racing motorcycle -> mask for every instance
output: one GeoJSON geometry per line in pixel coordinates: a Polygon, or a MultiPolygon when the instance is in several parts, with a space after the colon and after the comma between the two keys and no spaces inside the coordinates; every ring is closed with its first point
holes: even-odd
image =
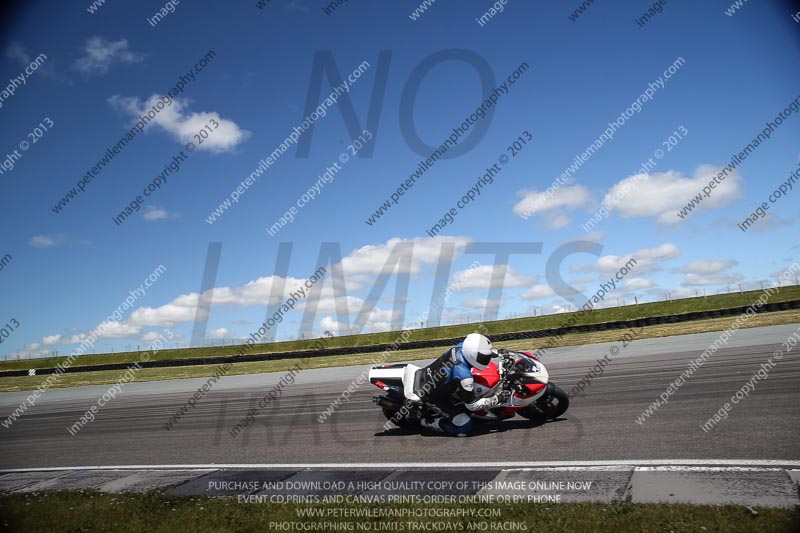
{"type": "MultiPolygon", "coordinates": [[[[522,352],[502,349],[494,351],[495,358],[499,358],[499,364],[491,361],[483,371],[472,367],[475,399],[495,396],[499,391],[508,391],[507,400],[496,407],[486,411],[466,411],[474,420],[491,423],[509,419],[518,414],[538,424],[558,418],[568,409],[569,401],[567,393],[550,381],[548,372],[537,356],[526,351],[522,352]]],[[[435,405],[425,402],[420,398],[424,395],[420,387],[424,369],[412,364],[402,363],[375,365],[369,371],[370,382],[385,391],[386,395],[373,397],[373,402],[382,408],[384,416],[398,427],[417,428],[421,419],[442,413],[435,405]]]]}

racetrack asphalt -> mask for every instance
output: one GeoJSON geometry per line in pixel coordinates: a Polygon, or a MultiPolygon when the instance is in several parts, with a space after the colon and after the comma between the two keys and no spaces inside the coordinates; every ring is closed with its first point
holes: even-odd
{"type": "MultiPolygon", "coordinates": [[[[594,379],[584,394],[575,397],[563,418],[534,428],[524,419],[513,419],[493,428],[481,428],[468,438],[459,439],[394,429],[384,432],[385,419],[370,399],[381,391],[367,382],[323,425],[316,418],[366,367],[303,370],[278,399],[260,411],[255,422],[234,438],[228,432],[286,373],[227,376],[169,431],[162,426],[206,379],[198,379],[126,384],[119,396],[101,409],[94,420],[73,437],[67,430],[109,387],[99,386],[50,390],[10,428],[0,428],[0,469],[103,465],[136,465],[333,463],[523,461],[552,461],[664,459],[800,459],[799,347],[785,355],[745,399],[734,405],[727,418],[706,434],[700,427],[722,407],[797,329],[796,325],[739,330],[650,418],[641,425],[634,420],[719,336],[718,332],[654,339],[635,339],[625,348],[620,342],[552,349],[542,359],[555,383],[569,391],[599,359],[617,349],[603,375],[594,379]]],[[[4,419],[29,393],[4,393],[0,395],[0,411],[4,419]]]]}

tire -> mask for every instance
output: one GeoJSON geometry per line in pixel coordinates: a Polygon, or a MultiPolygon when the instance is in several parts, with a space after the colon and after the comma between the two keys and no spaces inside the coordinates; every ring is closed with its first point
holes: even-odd
{"type": "Polygon", "coordinates": [[[414,422],[409,420],[405,417],[394,417],[400,410],[386,407],[382,407],[382,411],[385,417],[396,426],[405,429],[414,429],[418,426],[414,422]]]}
{"type": "Polygon", "coordinates": [[[569,398],[566,392],[557,386],[554,386],[553,394],[547,396],[519,411],[520,415],[536,423],[543,423],[548,420],[553,420],[559,417],[566,412],[569,406],[569,398]]]}

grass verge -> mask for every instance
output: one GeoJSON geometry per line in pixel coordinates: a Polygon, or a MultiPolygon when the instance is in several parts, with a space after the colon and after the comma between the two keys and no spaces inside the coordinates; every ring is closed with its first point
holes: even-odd
{"type": "MultiPolygon", "coordinates": [[[[655,317],[732,308],[750,305],[761,296],[762,291],[749,291],[742,293],[736,293],[641,304],[637,306],[601,309],[582,315],[574,324],[581,325],[655,317]]],[[[496,321],[485,323],[489,335],[501,333],[541,330],[560,327],[568,321],[573,313],[558,314],[496,321]]],[[[229,355],[235,355],[240,345],[232,346],[206,347],[163,350],[152,356],[150,360],[169,360],[229,355]]],[[[397,340],[399,331],[332,337],[326,343],[326,347],[359,347],[378,344],[391,344],[397,340]]],[[[465,336],[474,330],[475,324],[464,324],[413,330],[410,341],[435,340],[465,336]]],[[[114,354],[94,354],[81,356],[74,364],[84,366],[98,364],[136,362],[140,356],[140,352],[123,352],[114,354]]],[[[268,353],[313,350],[316,339],[309,340],[287,341],[256,345],[251,353],[268,353]]],[[[51,357],[27,360],[0,361],[0,370],[11,370],[55,367],[67,357],[51,357]]],[[[770,303],[800,299],[800,286],[788,286],[780,289],[769,298],[770,303]]]]}
{"type": "MultiPolygon", "coordinates": [[[[382,353],[353,354],[312,358],[302,365],[302,369],[323,368],[370,364],[380,358],[380,362],[398,362],[432,358],[442,350],[426,348],[410,350],[397,350],[384,359],[382,353]]],[[[737,317],[723,317],[675,324],[651,326],[644,327],[636,339],[651,338],[726,330],[737,317]]],[[[143,368],[136,373],[135,381],[152,381],[205,377],[212,376],[218,365],[200,365],[196,366],[157,368],[143,368]]],[[[70,387],[90,385],[111,384],[118,380],[125,371],[98,371],[62,374],[52,388],[70,387]]],[[[581,345],[616,341],[622,338],[626,330],[568,334],[556,341],[552,347],[581,345]]],[[[233,365],[227,375],[234,375],[286,371],[298,364],[296,359],[238,363],[233,365]]],[[[800,310],[789,310],[756,315],[748,320],[744,328],[786,324],[800,323],[800,310]]],[[[39,386],[46,376],[0,377],[0,392],[8,392],[32,390],[39,386]]],[[[498,347],[513,349],[529,349],[544,345],[549,338],[539,338],[498,343],[498,347]]],[[[543,357],[543,362],[554,361],[545,353],[543,357]]]]}
{"type": "Polygon", "coordinates": [[[385,517],[341,517],[311,518],[298,516],[298,510],[311,508],[306,505],[278,504],[243,504],[231,499],[214,499],[203,497],[171,497],[159,493],[137,494],[109,494],[85,492],[53,492],[49,493],[7,494],[0,496],[0,520],[5,530],[32,532],[71,531],[159,532],[302,531],[569,531],[615,532],[625,531],[658,532],[681,531],[766,532],[800,531],[800,512],[796,509],[750,509],[734,506],[699,506],[680,504],[585,503],[577,504],[547,504],[537,503],[509,505],[488,504],[472,505],[385,505],[343,504],[334,506],[318,505],[313,508],[360,511],[385,509],[389,511],[418,510],[431,512],[434,516],[385,517]],[[457,517],[456,512],[478,507],[487,510],[497,510],[492,517],[457,517]]]}

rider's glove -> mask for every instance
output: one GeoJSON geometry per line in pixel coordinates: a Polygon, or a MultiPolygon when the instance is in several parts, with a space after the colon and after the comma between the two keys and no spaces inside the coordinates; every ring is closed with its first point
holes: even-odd
{"type": "Polygon", "coordinates": [[[480,399],[470,404],[466,404],[467,408],[472,411],[492,409],[508,401],[510,395],[510,391],[502,391],[492,397],[480,399]]]}

